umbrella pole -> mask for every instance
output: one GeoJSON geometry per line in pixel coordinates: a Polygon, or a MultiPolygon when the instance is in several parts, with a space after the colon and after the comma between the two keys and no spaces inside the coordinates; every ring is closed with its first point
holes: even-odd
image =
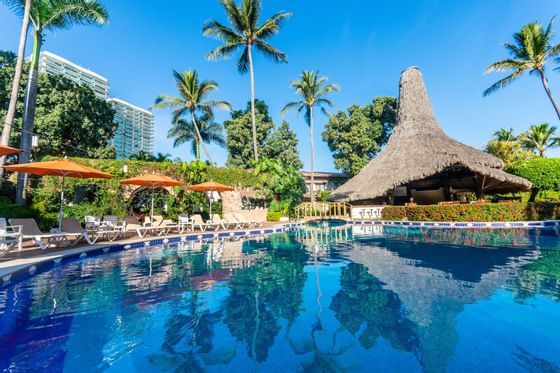
{"type": "Polygon", "coordinates": [[[154,222],[153,221],[154,207],[154,187],[152,187],[151,200],[151,208],[150,219],[150,223],[154,222]]]}
{"type": "Polygon", "coordinates": [[[58,224],[58,227],[61,231],[62,227],[63,212],[64,196],[64,192],[65,178],[66,177],[62,176],[61,189],[60,204],[58,224]]]}
{"type": "Polygon", "coordinates": [[[212,221],[213,221],[212,214],[212,201],[213,193],[214,192],[210,191],[210,196],[209,200],[210,204],[210,208],[209,215],[210,213],[209,220],[212,221]]]}

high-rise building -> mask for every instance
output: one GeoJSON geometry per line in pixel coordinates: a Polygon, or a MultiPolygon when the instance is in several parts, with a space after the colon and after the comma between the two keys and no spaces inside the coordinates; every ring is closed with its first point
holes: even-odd
{"type": "Polygon", "coordinates": [[[52,53],[45,51],[40,53],[39,71],[45,73],[53,75],[61,75],[69,79],[78,84],[88,86],[99,97],[108,101],[116,112],[114,120],[118,125],[118,128],[109,144],[115,147],[117,159],[126,159],[132,154],[137,153],[141,150],[151,154],[153,150],[153,134],[154,122],[153,115],[150,111],[140,108],[120,99],[113,98],[109,98],[109,81],[100,75],[52,53]]]}
{"type": "Polygon", "coordinates": [[[61,57],[47,51],[46,51],[40,53],[39,70],[41,72],[54,75],[61,75],[78,84],[87,86],[99,97],[107,100],[109,96],[109,83],[106,78],[88,69],[82,67],[61,57]]]}
{"type": "Polygon", "coordinates": [[[111,142],[115,149],[117,159],[127,159],[132,154],[138,153],[141,150],[151,154],[153,150],[153,134],[154,120],[153,115],[150,111],[140,108],[120,99],[112,98],[109,101],[116,112],[115,117],[115,122],[119,125],[111,142]]]}

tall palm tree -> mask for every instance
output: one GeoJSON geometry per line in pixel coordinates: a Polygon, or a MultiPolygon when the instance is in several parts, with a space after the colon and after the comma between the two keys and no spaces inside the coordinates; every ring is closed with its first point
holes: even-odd
{"type": "MultiPolygon", "coordinates": [[[[196,161],[200,161],[200,144],[198,136],[196,134],[194,122],[184,119],[179,119],[169,131],[167,137],[175,139],[173,146],[176,147],[189,142],[192,144],[192,153],[196,156],[196,161]]],[[[224,147],[226,143],[223,133],[223,128],[221,125],[210,120],[205,116],[198,119],[197,124],[198,124],[201,138],[204,143],[209,144],[214,143],[222,147],[224,147]]]]}
{"type": "Polygon", "coordinates": [[[493,136],[495,141],[505,141],[512,142],[517,140],[517,136],[514,135],[514,129],[512,128],[507,129],[505,128],[500,128],[499,130],[495,132],[493,136]]]}
{"type": "Polygon", "coordinates": [[[238,7],[234,0],[220,0],[231,26],[231,28],[215,20],[207,21],[203,27],[203,35],[213,37],[224,42],[224,44],[214,49],[206,55],[209,60],[226,59],[231,58],[233,54],[242,49],[237,65],[239,73],[250,72],[251,92],[251,115],[254,159],[258,162],[257,132],[256,127],[255,99],[253,50],[253,46],[259,51],[277,63],[288,61],[287,56],[266,41],[279,32],[282,22],[290,17],[293,13],[282,11],[277,13],[258,26],[262,5],[262,0],[243,0],[238,7]]]}
{"type": "MultiPolygon", "coordinates": [[[[46,31],[55,31],[61,29],[67,29],[75,25],[102,25],[108,22],[108,13],[105,7],[97,0],[33,0],[30,10],[30,19],[33,26],[33,47],[25,97],[22,132],[20,143],[20,147],[23,151],[18,159],[21,164],[29,162],[31,154],[31,146],[35,114],[38,79],[38,73],[40,54],[46,31]]],[[[25,198],[23,194],[25,181],[24,174],[19,173],[18,178],[18,183],[16,195],[16,199],[19,204],[25,204],[25,198]]],[[[24,14],[25,0],[12,0],[12,8],[18,13],[24,14]]]]}
{"type": "Polygon", "coordinates": [[[527,150],[538,153],[540,157],[545,157],[545,151],[549,148],[560,146],[560,137],[555,136],[557,128],[555,126],[551,126],[547,123],[544,123],[531,126],[526,133],[520,135],[520,139],[522,144],[527,150]]]}
{"type": "Polygon", "coordinates": [[[211,156],[204,143],[196,117],[198,114],[205,115],[210,121],[213,117],[213,109],[217,108],[231,111],[231,105],[225,101],[208,100],[207,96],[214,91],[218,90],[219,86],[215,81],[211,80],[199,81],[198,73],[194,70],[185,71],[181,73],[174,70],[173,75],[176,81],[177,90],[179,91],[179,96],[167,95],[160,95],[152,107],[155,109],[169,108],[174,109],[172,122],[176,124],[181,117],[189,116],[195,132],[198,143],[202,145],[204,151],[210,162],[214,163],[211,156]]]}
{"type": "Polygon", "coordinates": [[[503,45],[512,57],[498,61],[492,64],[486,69],[486,73],[497,71],[507,71],[512,73],[495,83],[483,92],[485,97],[492,93],[507,86],[527,72],[531,75],[538,75],[559,119],[560,117],[560,108],[552,94],[545,73],[545,66],[549,58],[557,57],[560,53],[560,44],[552,45],[552,39],[553,35],[552,26],[554,19],[553,17],[545,30],[539,22],[533,22],[522,27],[521,31],[513,34],[514,44],[508,43],[503,45]]]}
{"type": "Polygon", "coordinates": [[[333,83],[327,84],[328,78],[324,77],[319,77],[318,71],[303,71],[299,79],[290,83],[290,86],[295,89],[295,93],[301,96],[301,100],[289,103],[282,109],[282,116],[289,110],[296,109],[298,113],[304,112],[304,118],[309,127],[310,131],[311,157],[311,201],[315,202],[314,185],[314,113],[313,108],[318,107],[325,115],[329,115],[324,106],[334,107],[334,103],[323,97],[331,92],[340,90],[339,86],[333,83]]]}
{"type": "MultiPolygon", "coordinates": [[[[23,68],[23,63],[26,45],[27,35],[29,27],[31,4],[32,6],[32,0],[25,0],[23,12],[23,18],[19,41],[18,52],[9,104],[8,109],[4,123],[0,144],[5,145],[9,145],[10,137],[16,110],[18,94],[23,68]]],[[[20,0],[2,0],[10,6],[16,6],[17,11],[21,11],[20,0]]],[[[0,157],[0,186],[1,186],[4,173],[3,165],[5,164],[5,157],[0,157]]]]}

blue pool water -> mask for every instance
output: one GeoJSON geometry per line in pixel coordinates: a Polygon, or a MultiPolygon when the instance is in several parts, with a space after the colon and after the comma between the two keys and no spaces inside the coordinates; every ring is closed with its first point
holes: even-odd
{"type": "Polygon", "coordinates": [[[0,371],[11,372],[192,372],[241,372],[250,371],[275,372],[309,371],[474,372],[560,372],[560,238],[556,230],[488,230],[422,229],[318,224],[291,232],[244,240],[218,240],[132,250],[82,259],[0,288],[0,371]]]}

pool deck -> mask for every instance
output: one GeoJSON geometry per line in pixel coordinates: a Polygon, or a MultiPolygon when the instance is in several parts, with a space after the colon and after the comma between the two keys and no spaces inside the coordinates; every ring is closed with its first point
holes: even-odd
{"type": "Polygon", "coordinates": [[[164,236],[148,236],[141,238],[134,236],[129,238],[113,241],[107,241],[90,245],[86,243],[71,247],[65,246],[51,248],[43,250],[33,246],[25,246],[20,250],[12,250],[0,258],[0,286],[9,282],[13,279],[12,275],[26,272],[30,274],[34,273],[39,265],[50,263],[59,264],[64,259],[86,257],[88,253],[97,252],[107,252],[111,249],[129,249],[135,247],[142,247],[165,243],[178,242],[188,240],[222,238],[237,236],[247,236],[263,234],[268,234],[285,230],[291,224],[269,223],[264,223],[263,227],[232,230],[206,231],[195,230],[194,232],[186,232],[182,234],[172,234],[164,236]]]}

